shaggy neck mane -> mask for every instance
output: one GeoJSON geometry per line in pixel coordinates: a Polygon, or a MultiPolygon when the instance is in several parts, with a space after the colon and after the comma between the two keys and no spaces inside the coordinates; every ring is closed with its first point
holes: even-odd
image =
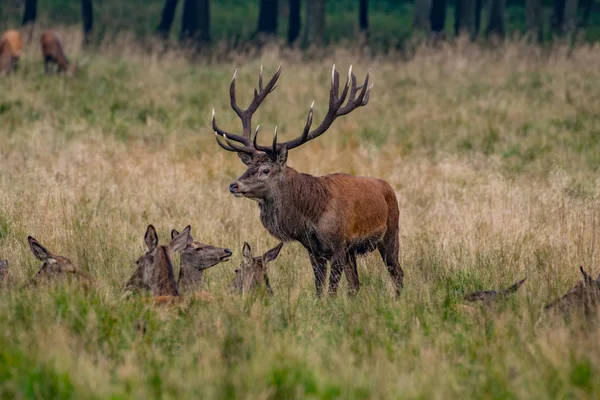
{"type": "Polygon", "coordinates": [[[283,241],[298,240],[313,226],[318,222],[327,205],[329,196],[326,187],[321,183],[321,178],[306,174],[300,173],[287,166],[278,186],[271,199],[265,199],[259,205],[263,224],[271,234],[283,241]]]}

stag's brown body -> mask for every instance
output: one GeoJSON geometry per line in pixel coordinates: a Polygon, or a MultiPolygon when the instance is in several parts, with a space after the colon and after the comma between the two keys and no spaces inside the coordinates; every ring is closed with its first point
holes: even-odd
{"type": "Polygon", "coordinates": [[[19,32],[15,30],[6,30],[0,39],[0,73],[9,73],[16,70],[22,49],[22,39],[19,32]]]}
{"type": "Polygon", "coordinates": [[[62,43],[58,35],[53,31],[45,31],[41,37],[41,46],[44,59],[45,73],[50,74],[52,64],[56,64],[58,67],[58,72],[65,72],[69,76],[75,75],[77,68],[76,64],[72,63],[66,56],[64,52],[62,43]]]}
{"type": "Polygon", "coordinates": [[[396,286],[396,291],[399,295],[403,284],[403,272],[398,261],[399,251],[399,211],[395,194],[390,185],[383,180],[367,177],[357,177],[345,174],[334,174],[318,177],[301,173],[287,166],[287,152],[323,134],[337,117],[348,114],[355,109],[368,103],[369,96],[368,75],[361,87],[357,87],[355,75],[350,70],[345,87],[339,94],[339,76],[333,67],[329,110],[320,126],[311,131],[313,108],[309,111],[306,125],[301,136],[285,143],[278,143],[276,130],[272,146],[262,146],[257,143],[258,127],[253,141],[251,137],[251,116],[270,92],[274,90],[280,72],[280,68],[263,89],[261,72],[259,79],[259,90],[255,91],[254,99],[248,109],[242,110],[237,106],[235,95],[235,74],[230,89],[231,105],[242,121],[243,135],[234,135],[221,130],[217,125],[213,114],[212,124],[220,146],[227,150],[236,152],[249,169],[230,186],[231,193],[238,197],[250,198],[258,202],[262,224],[275,237],[283,242],[298,241],[306,248],[314,271],[317,295],[321,295],[327,271],[327,261],[331,263],[329,291],[335,294],[343,270],[348,280],[350,293],[356,293],[360,287],[356,264],[356,256],[378,249],[396,286]],[[219,141],[221,136],[226,143],[219,141]],[[349,101],[344,105],[347,96],[349,101]]]}

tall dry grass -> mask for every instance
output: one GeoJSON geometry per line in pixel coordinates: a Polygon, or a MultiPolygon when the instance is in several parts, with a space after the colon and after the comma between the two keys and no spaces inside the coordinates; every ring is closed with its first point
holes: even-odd
{"type": "Polygon", "coordinates": [[[12,287],[0,293],[0,397],[190,397],[447,398],[451,396],[498,398],[596,397],[600,389],[596,376],[600,369],[599,329],[578,319],[547,318],[542,306],[578,281],[580,263],[598,274],[600,115],[596,109],[600,95],[600,51],[595,47],[543,50],[515,42],[487,51],[465,43],[420,48],[413,59],[402,62],[393,57],[369,59],[351,50],[335,49],[317,61],[302,61],[299,56],[272,48],[252,59],[190,64],[177,53],[150,57],[126,42],[98,54],[78,54],[76,39],[66,45],[75,60],[90,59],[79,79],[43,78],[41,59],[34,47],[27,48],[19,75],[0,81],[0,258],[9,258],[12,287]],[[275,297],[233,297],[225,293],[245,240],[260,252],[277,243],[261,226],[255,202],[231,197],[225,187],[245,170],[237,157],[219,149],[208,126],[213,106],[224,129],[237,130],[241,126],[229,106],[228,87],[232,72],[239,65],[238,96],[241,105],[250,101],[260,64],[269,75],[283,61],[281,83],[254,118],[265,133],[277,126],[286,139],[298,134],[313,99],[316,121],[326,112],[331,64],[344,71],[351,63],[360,79],[370,67],[375,86],[369,105],[337,121],[326,135],[290,153],[289,166],[312,175],[342,172],[384,178],[395,188],[401,211],[401,263],[406,275],[403,297],[395,301],[384,266],[375,254],[360,260],[361,293],[355,298],[315,299],[312,270],[299,244],[287,244],[269,270],[275,297]],[[151,307],[138,299],[122,300],[122,287],[143,249],[143,235],[148,222],[155,225],[163,242],[171,229],[191,224],[195,239],[236,250],[233,259],[206,272],[205,288],[216,296],[212,303],[190,300],[174,311],[151,307]],[[69,286],[22,291],[18,287],[40,267],[25,243],[30,234],[56,253],[64,255],[95,278],[91,291],[69,286]],[[525,276],[529,280],[516,296],[494,307],[464,307],[460,296],[471,290],[503,287],[525,276]],[[139,320],[147,322],[148,334],[139,338],[133,325],[139,320]]]}

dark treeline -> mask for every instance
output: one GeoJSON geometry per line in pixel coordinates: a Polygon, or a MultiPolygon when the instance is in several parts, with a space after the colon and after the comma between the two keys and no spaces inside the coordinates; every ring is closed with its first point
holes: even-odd
{"type": "MultiPolygon", "coordinates": [[[[530,40],[541,41],[589,30],[587,40],[595,40],[600,30],[600,5],[594,0],[320,0],[179,0],[150,0],[141,5],[137,2],[125,0],[105,0],[96,4],[91,0],[81,0],[79,17],[83,28],[84,45],[101,39],[100,31],[129,29],[135,33],[143,24],[154,27],[145,30],[144,36],[151,35],[165,39],[177,39],[187,45],[206,47],[219,40],[255,42],[259,44],[274,39],[303,47],[317,46],[343,39],[361,38],[372,44],[389,45],[398,44],[416,34],[441,38],[462,35],[472,38],[502,38],[514,31],[525,33],[530,40]],[[115,10],[132,10],[119,12],[119,24],[113,22],[115,10]],[[230,17],[233,23],[223,24],[230,17]]],[[[57,17],[59,11],[52,8],[53,0],[38,4],[38,0],[24,0],[10,4],[19,4],[21,25],[32,27],[38,19],[55,20],[61,24],[73,23],[69,8],[62,7],[64,21],[57,17]]],[[[7,6],[0,5],[0,16],[7,6]]]]}

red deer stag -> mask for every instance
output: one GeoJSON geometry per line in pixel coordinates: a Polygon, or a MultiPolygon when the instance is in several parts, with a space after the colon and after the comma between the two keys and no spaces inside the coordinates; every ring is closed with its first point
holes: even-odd
{"type": "Polygon", "coordinates": [[[4,74],[8,74],[17,69],[22,47],[22,39],[20,33],[17,31],[12,29],[5,32],[0,39],[0,73],[4,74]]]}
{"type": "Polygon", "coordinates": [[[51,71],[51,64],[58,64],[58,72],[65,72],[68,77],[72,77],[77,73],[78,67],[76,64],[69,61],[64,52],[62,43],[57,34],[53,31],[45,31],[41,37],[41,44],[44,60],[45,74],[48,75],[51,71]]]}
{"type": "Polygon", "coordinates": [[[274,90],[281,71],[281,66],[263,88],[262,69],[259,78],[259,86],[249,107],[244,111],[237,105],[235,90],[236,69],[230,87],[231,106],[241,120],[243,129],[242,135],[231,134],[217,127],[213,108],[212,125],[218,144],[225,150],[236,152],[247,167],[247,171],[228,187],[235,197],[246,197],[257,201],[263,226],[274,236],[283,242],[298,241],[306,248],[314,271],[317,296],[322,294],[327,272],[327,260],[331,265],[329,292],[335,295],[343,270],[349,283],[349,293],[356,294],[360,287],[356,264],[356,257],[378,249],[394,282],[397,295],[401,292],[404,275],[398,260],[399,252],[399,209],[394,191],[388,183],[382,180],[368,177],[357,177],[341,173],[322,176],[316,176],[300,173],[286,165],[288,151],[322,135],[336,119],[368,103],[371,89],[368,73],[362,86],[358,86],[351,66],[344,89],[339,94],[339,75],[333,66],[328,110],[321,124],[311,132],[314,101],[309,110],[306,124],[301,135],[295,139],[284,143],[278,143],[276,129],[271,147],[260,145],[257,140],[258,126],[252,140],[251,135],[251,118],[269,93],[274,90]]]}

